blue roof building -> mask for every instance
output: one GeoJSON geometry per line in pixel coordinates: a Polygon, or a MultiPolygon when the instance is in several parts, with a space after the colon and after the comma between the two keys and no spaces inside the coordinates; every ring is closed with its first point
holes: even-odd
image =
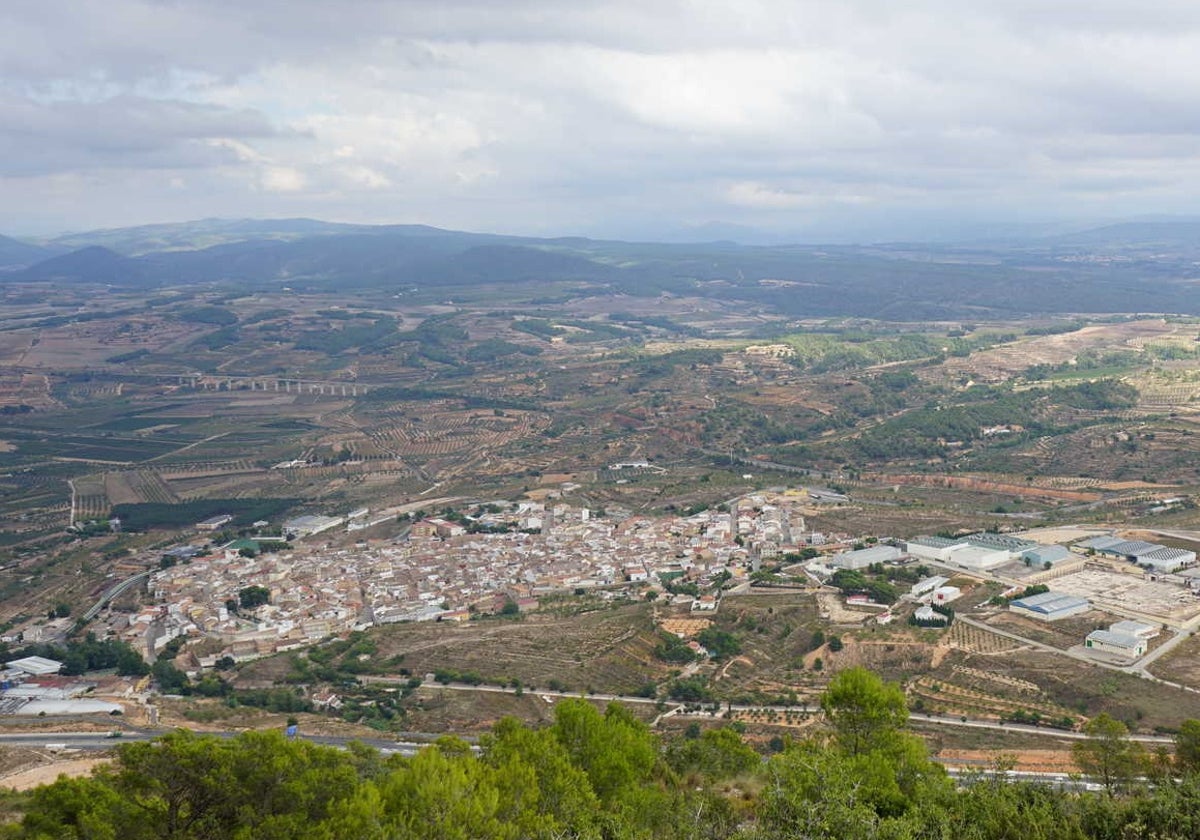
{"type": "Polygon", "coordinates": [[[1008,608],[1012,611],[1045,621],[1053,621],[1082,613],[1090,609],[1090,603],[1086,598],[1052,591],[1011,601],[1008,608]]]}

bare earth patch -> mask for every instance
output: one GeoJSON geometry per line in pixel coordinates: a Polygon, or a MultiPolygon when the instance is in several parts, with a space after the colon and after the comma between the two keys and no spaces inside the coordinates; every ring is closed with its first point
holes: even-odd
{"type": "Polygon", "coordinates": [[[109,763],[110,759],[96,758],[86,758],[61,761],[21,771],[0,780],[0,784],[11,789],[21,791],[27,790],[56,781],[62,775],[73,778],[89,775],[97,766],[109,763]]]}
{"type": "Polygon", "coordinates": [[[975,769],[984,770],[995,767],[1001,763],[1007,766],[1008,762],[1012,762],[1012,769],[1026,772],[1069,773],[1078,772],[1070,751],[1064,750],[969,750],[943,749],[933,757],[945,766],[964,769],[975,769]]]}

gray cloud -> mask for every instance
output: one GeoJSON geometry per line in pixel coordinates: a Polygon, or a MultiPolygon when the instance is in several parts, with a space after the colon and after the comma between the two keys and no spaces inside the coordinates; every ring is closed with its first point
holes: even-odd
{"type": "Polygon", "coordinates": [[[1194,83],[1200,51],[1200,6],[1191,2],[1113,0],[987,3],[944,0],[820,2],[686,0],[589,2],[420,0],[384,4],[362,0],[111,0],[103,4],[13,0],[0,8],[0,189],[27,205],[0,210],[0,230],[36,217],[38,224],[66,227],[209,215],[310,215],[369,221],[405,221],[535,232],[654,233],[716,219],[788,231],[853,230],[858,217],[878,230],[889,215],[923,219],[1055,215],[1194,211],[1191,197],[1200,187],[1200,87],[1194,83]]]}
{"type": "Polygon", "coordinates": [[[239,154],[228,144],[231,138],[266,138],[279,134],[262,115],[250,110],[234,110],[203,104],[145,98],[123,95],[96,102],[62,101],[43,102],[0,94],[0,175],[31,176],[109,168],[192,169],[237,164],[239,154]]]}

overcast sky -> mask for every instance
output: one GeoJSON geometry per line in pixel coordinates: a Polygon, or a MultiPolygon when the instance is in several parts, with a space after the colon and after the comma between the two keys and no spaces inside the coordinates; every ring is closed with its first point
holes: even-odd
{"type": "Polygon", "coordinates": [[[308,217],[358,222],[418,222],[456,228],[506,232],[661,237],[714,222],[749,226],[785,239],[935,238],[974,224],[1200,213],[1200,4],[1192,0],[903,0],[736,0],[477,0],[3,0],[0,4],[0,233],[27,234],[207,217],[308,217]]]}

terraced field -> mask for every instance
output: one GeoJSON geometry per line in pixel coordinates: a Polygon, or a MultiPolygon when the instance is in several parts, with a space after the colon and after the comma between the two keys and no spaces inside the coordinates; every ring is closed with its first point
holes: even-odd
{"type": "Polygon", "coordinates": [[[1026,681],[1016,681],[1012,684],[998,682],[985,673],[973,669],[962,671],[956,668],[947,676],[921,676],[909,683],[906,689],[911,703],[921,712],[944,715],[998,720],[1010,717],[1015,713],[1035,713],[1046,719],[1057,720],[1074,717],[1075,713],[1048,700],[1034,684],[1032,690],[1020,685],[1026,681]]]}
{"type": "Polygon", "coordinates": [[[403,666],[418,675],[449,666],[460,671],[473,671],[488,679],[517,678],[526,686],[546,687],[551,679],[574,690],[585,690],[588,686],[632,693],[651,677],[661,676],[667,669],[652,656],[657,640],[648,605],[634,605],[565,617],[534,613],[518,621],[473,621],[468,628],[455,628],[440,624],[393,625],[378,629],[380,659],[403,655],[403,666]]]}
{"type": "Polygon", "coordinates": [[[1020,646],[1019,642],[989,631],[974,625],[969,625],[962,622],[955,622],[945,635],[944,640],[948,646],[970,653],[980,653],[985,654],[1002,652],[1012,650],[1020,646]]]}

